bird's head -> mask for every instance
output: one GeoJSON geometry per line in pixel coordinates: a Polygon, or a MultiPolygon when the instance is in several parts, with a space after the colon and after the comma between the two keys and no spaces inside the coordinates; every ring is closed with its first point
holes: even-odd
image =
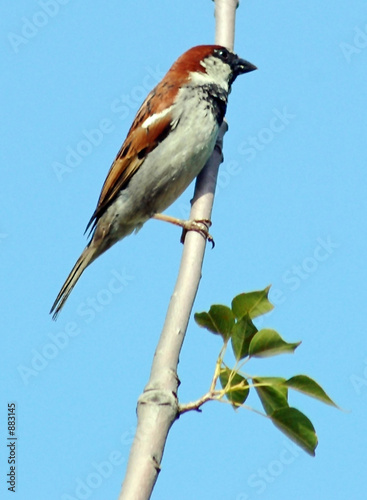
{"type": "Polygon", "coordinates": [[[170,73],[180,80],[190,80],[196,85],[214,84],[218,85],[229,92],[232,84],[238,75],[258,69],[255,65],[241,58],[223,46],[215,45],[202,45],[191,48],[178,58],[172,67],[170,73]]]}

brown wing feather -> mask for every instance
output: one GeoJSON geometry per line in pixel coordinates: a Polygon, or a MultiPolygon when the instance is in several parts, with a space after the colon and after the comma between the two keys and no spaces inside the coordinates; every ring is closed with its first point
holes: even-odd
{"type": "Polygon", "coordinates": [[[156,148],[159,143],[166,137],[172,128],[172,115],[168,113],[148,127],[144,129],[140,124],[144,122],[138,112],[138,114],[133,124],[125,141],[117,155],[109,171],[105,181],[95,210],[88,224],[86,231],[90,226],[92,231],[97,221],[121,190],[124,189],[131,178],[142,164],[147,154],[156,148]]]}

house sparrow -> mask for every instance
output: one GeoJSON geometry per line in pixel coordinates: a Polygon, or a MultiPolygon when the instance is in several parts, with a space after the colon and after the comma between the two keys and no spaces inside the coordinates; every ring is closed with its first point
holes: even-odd
{"type": "MultiPolygon", "coordinates": [[[[256,66],[242,59],[222,46],[214,45],[203,45],[192,48],[179,57],[162,80],[149,94],[140,108],[122,146],[107,175],[95,210],[87,226],[91,233],[91,238],[63,285],[50,311],[55,319],[84,270],[99,256],[119,240],[136,231],[149,219],[167,209],[183,192],[200,172],[209,158],[214,148],[219,128],[225,115],[228,97],[232,84],[238,75],[255,70],[256,66]]],[[[159,214],[158,218],[181,224],[178,220],[159,214]]]]}

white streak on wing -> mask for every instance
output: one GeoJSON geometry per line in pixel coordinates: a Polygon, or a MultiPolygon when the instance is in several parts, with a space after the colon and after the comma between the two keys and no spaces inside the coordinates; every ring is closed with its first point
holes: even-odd
{"type": "Polygon", "coordinates": [[[169,113],[171,112],[172,106],[169,107],[159,113],[156,113],[146,119],[141,126],[143,128],[147,128],[165,116],[169,113]]]}

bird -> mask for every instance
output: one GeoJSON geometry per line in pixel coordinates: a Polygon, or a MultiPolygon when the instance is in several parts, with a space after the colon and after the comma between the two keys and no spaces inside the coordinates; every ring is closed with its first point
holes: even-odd
{"type": "Polygon", "coordinates": [[[183,192],[201,171],[214,149],[218,133],[226,112],[228,96],[237,76],[257,69],[257,67],[221,45],[201,45],[190,48],[177,59],[164,77],[148,95],[138,111],[124,142],[111,166],[104,183],[95,209],[85,231],[89,231],[89,242],[72,269],[51,307],[50,313],[55,320],[83,272],[93,261],[118,241],[138,230],[152,217],[181,225],[187,229],[199,230],[193,221],[184,221],[162,214],[183,192]]]}

